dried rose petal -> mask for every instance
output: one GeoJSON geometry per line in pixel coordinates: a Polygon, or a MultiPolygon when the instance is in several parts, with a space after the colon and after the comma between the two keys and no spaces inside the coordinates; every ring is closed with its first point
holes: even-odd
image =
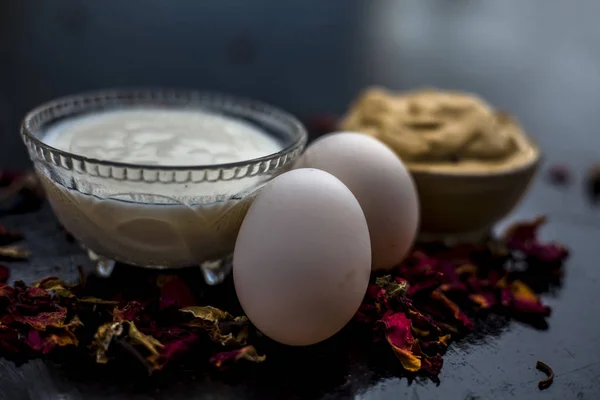
{"type": "Polygon", "coordinates": [[[57,333],[44,334],[35,330],[30,330],[25,339],[25,343],[33,350],[46,355],[56,347],[68,346],[69,345],[77,346],[79,343],[77,337],[72,332],[68,331],[57,333]]]}
{"type": "Polygon", "coordinates": [[[434,376],[439,374],[443,366],[443,359],[441,354],[435,354],[431,356],[424,354],[418,341],[413,347],[413,352],[420,355],[421,361],[421,365],[420,372],[430,375],[434,376]]]}
{"type": "Polygon", "coordinates": [[[512,312],[534,316],[539,316],[546,317],[550,315],[551,311],[549,307],[543,305],[539,297],[526,285],[520,281],[512,281],[509,286],[502,289],[502,304],[512,312]]]}
{"type": "Polygon", "coordinates": [[[76,296],[72,292],[73,287],[74,289],[78,285],[71,285],[67,284],[59,278],[53,277],[47,277],[37,282],[32,285],[33,288],[40,288],[51,293],[61,297],[68,298],[72,298],[76,296]]]}
{"type": "Polygon", "coordinates": [[[426,353],[433,354],[440,354],[445,352],[449,344],[451,337],[450,333],[445,335],[441,336],[436,339],[429,340],[421,339],[420,342],[420,346],[426,353]]]}
{"type": "Polygon", "coordinates": [[[201,337],[195,332],[187,330],[177,329],[169,329],[170,336],[173,336],[175,330],[177,333],[177,338],[170,342],[166,342],[159,337],[164,346],[159,349],[159,355],[157,356],[152,355],[147,358],[155,370],[159,370],[165,367],[170,361],[179,357],[187,352],[200,342],[201,337]]]}
{"type": "Polygon", "coordinates": [[[513,249],[521,252],[528,257],[535,259],[543,263],[561,263],[568,255],[568,250],[562,245],[554,243],[543,244],[538,241],[538,230],[546,221],[546,217],[539,217],[531,221],[515,223],[506,230],[504,235],[504,239],[508,246],[513,249]]]}
{"type": "Polygon", "coordinates": [[[250,345],[242,348],[230,351],[222,352],[216,354],[208,361],[212,364],[218,368],[223,368],[232,363],[236,362],[240,360],[245,360],[258,363],[263,362],[267,357],[263,355],[259,355],[255,348],[250,345]]]}
{"type": "Polygon", "coordinates": [[[512,302],[510,309],[514,312],[520,314],[525,314],[532,317],[540,316],[545,317],[549,317],[551,314],[551,309],[547,306],[542,305],[541,303],[533,302],[525,300],[520,300],[515,298],[512,302]]]}
{"type": "Polygon", "coordinates": [[[76,315],[67,321],[68,309],[59,303],[59,297],[52,297],[48,291],[38,287],[28,287],[22,282],[16,282],[14,288],[0,283],[0,296],[2,303],[6,306],[4,315],[0,316],[0,341],[5,351],[9,353],[15,351],[25,354],[32,351],[35,353],[46,354],[56,347],[71,345],[78,345],[78,338],[73,332],[83,324],[76,315]]]}
{"type": "Polygon", "coordinates": [[[99,363],[107,363],[110,359],[108,352],[113,342],[123,339],[120,343],[124,343],[135,353],[136,357],[141,359],[148,366],[150,362],[142,359],[141,353],[138,353],[135,347],[142,349],[148,354],[147,359],[155,360],[160,358],[159,350],[164,347],[160,342],[153,337],[145,334],[139,331],[133,322],[127,321],[122,322],[106,323],[99,327],[94,336],[94,340],[92,347],[96,353],[96,361],[99,363]]]}
{"type": "Polygon", "coordinates": [[[118,301],[106,300],[94,297],[87,296],[85,297],[80,298],[77,300],[79,303],[88,304],[113,306],[117,306],[119,303],[118,301]]]}
{"type": "Polygon", "coordinates": [[[486,292],[484,293],[475,293],[469,294],[469,299],[475,304],[477,309],[489,309],[496,306],[498,303],[498,298],[492,293],[486,292]]]}
{"type": "Polygon", "coordinates": [[[194,297],[186,283],[180,278],[174,275],[160,275],[157,280],[158,287],[160,288],[159,307],[161,311],[171,307],[178,308],[176,309],[197,305],[194,297]]]}
{"type": "Polygon", "coordinates": [[[133,322],[123,322],[123,324],[127,324],[128,328],[128,334],[130,343],[134,345],[140,345],[144,347],[149,351],[152,356],[158,356],[160,348],[164,347],[160,342],[151,336],[141,333],[137,328],[133,322]]]}
{"type": "Polygon", "coordinates": [[[144,305],[137,301],[130,301],[122,307],[116,307],[113,311],[113,318],[115,322],[132,321],[137,321],[140,314],[141,314],[145,307],[144,305]]]}
{"type": "Polygon", "coordinates": [[[440,273],[432,276],[430,280],[425,281],[417,283],[412,283],[409,288],[407,294],[408,297],[411,298],[421,295],[427,295],[441,286],[440,277],[443,275],[440,273]]]}
{"type": "Polygon", "coordinates": [[[411,321],[402,313],[395,313],[384,317],[377,323],[381,325],[387,341],[393,349],[394,353],[401,363],[404,369],[411,372],[417,372],[421,367],[421,358],[413,353],[412,350],[416,342],[411,331],[411,321]]]}
{"type": "Polygon", "coordinates": [[[438,375],[440,373],[443,366],[443,358],[441,354],[437,354],[433,356],[424,356],[422,360],[422,364],[421,371],[422,372],[429,375],[434,376],[438,375]]]}
{"type": "Polygon", "coordinates": [[[437,268],[439,261],[420,251],[416,251],[398,267],[398,272],[401,277],[407,279],[411,285],[412,284],[423,281],[438,280],[440,279],[442,274],[437,270],[437,268]]]}
{"type": "Polygon", "coordinates": [[[382,288],[377,285],[368,286],[368,294],[372,295],[374,299],[374,304],[377,315],[382,315],[389,311],[391,307],[389,303],[388,297],[385,289],[382,288]],[[375,294],[373,295],[373,291],[375,294]]]}
{"type": "Polygon", "coordinates": [[[6,299],[10,301],[13,297],[15,293],[15,289],[12,287],[2,282],[0,282],[0,299],[2,298],[6,299]]]}
{"type": "Polygon", "coordinates": [[[450,317],[451,319],[449,323],[457,322],[459,326],[467,330],[473,330],[474,326],[472,321],[461,311],[459,307],[439,290],[437,290],[431,293],[431,297],[433,305],[438,311],[437,313],[442,317],[450,317]]]}
{"type": "Polygon", "coordinates": [[[92,349],[95,350],[96,356],[96,362],[100,364],[104,364],[108,362],[109,358],[107,354],[114,338],[122,335],[124,330],[123,325],[119,322],[114,323],[106,323],[99,326],[94,336],[94,340],[92,344],[92,349]]]}
{"type": "Polygon", "coordinates": [[[405,296],[409,287],[408,282],[403,279],[393,279],[391,275],[384,275],[386,276],[376,278],[376,285],[383,289],[385,293],[379,292],[377,293],[377,297],[379,297],[384,294],[388,300],[400,296],[405,296]]]}
{"type": "Polygon", "coordinates": [[[4,324],[0,322],[0,354],[9,354],[11,355],[19,353],[20,349],[21,340],[20,339],[21,335],[17,329],[13,327],[4,324]]]}
{"type": "Polygon", "coordinates": [[[36,330],[43,331],[50,327],[60,328],[64,327],[67,314],[67,309],[63,307],[59,307],[57,311],[51,312],[41,312],[35,315],[30,316],[28,315],[14,315],[14,321],[22,324],[27,325],[36,330]]]}
{"type": "Polygon", "coordinates": [[[190,314],[195,318],[186,324],[191,327],[201,328],[207,332],[211,340],[224,346],[244,345],[248,337],[248,319],[244,316],[235,318],[230,314],[214,307],[208,306],[201,307],[197,306],[185,308],[179,311],[190,314]],[[224,324],[226,324],[229,332],[224,332],[224,324]]]}
{"type": "Polygon", "coordinates": [[[391,275],[388,275],[376,278],[376,282],[368,285],[367,292],[365,296],[365,300],[361,306],[360,313],[357,317],[358,320],[374,322],[382,315],[386,313],[391,308],[390,301],[405,296],[409,286],[407,280],[400,278],[392,278],[391,275]]]}
{"type": "Polygon", "coordinates": [[[459,281],[455,281],[453,282],[445,283],[439,286],[439,289],[443,292],[450,295],[455,294],[464,294],[469,291],[469,287],[467,283],[459,281]]]}
{"type": "Polygon", "coordinates": [[[440,335],[442,332],[437,323],[430,316],[417,311],[413,308],[405,310],[406,315],[411,321],[413,330],[420,332],[420,336],[440,335]]]}
{"type": "Polygon", "coordinates": [[[475,264],[469,263],[463,264],[457,267],[455,267],[448,263],[443,264],[447,270],[443,270],[445,278],[450,278],[449,281],[454,281],[458,279],[464,279],[465,276],[470,277],[475,276],[479,273],[479,269],[475,264]]]}

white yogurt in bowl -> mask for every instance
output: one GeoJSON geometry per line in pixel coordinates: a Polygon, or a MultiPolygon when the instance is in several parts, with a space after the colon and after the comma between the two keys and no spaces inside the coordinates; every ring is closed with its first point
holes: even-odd
{"type": "Polygon", "coordinates": [[[282,150],[282,145],[273,137],[247,123],[212,113],[201,111],[145,107],[137,109],[120,109],[87,114],[58,122],[48,127],[43,142],[57,149],[95,159],[135,164],[164,166],[187,165],[210,165],[230,163],[259,158],[282,150]]]}
{"type": "Polygon", "coordinates": [[[306,144],[306,134],[300,123],[290,116],[262,104],[193,92],[162,93],[117,91],[61,99],[34,110],[25,119],[22,130],[23,136],[54,211],[61,222],[104,266],[115,261],[151,268],[175,268],[200,264],[214,269],[233,249],[242,220],[258,189],[274,176],[286,170],[306,144]]]}

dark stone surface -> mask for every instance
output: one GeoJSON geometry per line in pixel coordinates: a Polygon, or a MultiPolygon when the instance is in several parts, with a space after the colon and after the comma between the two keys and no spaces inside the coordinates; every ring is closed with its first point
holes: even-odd
{"type": "MultiPolygon", "coordinates": [[[[567,264],[563,284],[543,298],[554,310],[547,330],[540,330],[498,317],[483,321],[476,332],[451,345],[438,383],[425,379],[411,380],[402,376],[396,360],[387,352],[380,353],[369,344],[369,337],[350,329],[323,344],[304,349],[295,349],[276,345],[268,349],[268,362],[262,365],[250,365],[225,373],[217,373],[202,365],[183,369],[176,367],[152,378],[147,378],[128,370],[97,367],[85,364],[63,365],[37,360],[18,366],[6,360],[0,360],[0,399],[35,399],[132,398],[136,399],[231,398],[377,398],[462,399],[474,398],[489,399],[520,398],[537,399],[596,398],[600,392],[600,328],[597,317],[600,313],[600,301],[597,297],[600,270],[597,265],[598,221],[591,209],[587,217],[557,211],[554,204],[562,197],[566,204],[576,204],[582,195],[578,188],[560,189],[550,185],[540,178],[522,206],[511,218],[529,217],[538,213],[547,213],[551,219],[543,231],[543,238],[560,240],[571,248],[572,255],[567,264]],[[537,382],[544,376],[534,368],[538,358],[550,365],[556,373],[555,383],[545,392],[537,390],[537,382]]],[[[58,275],[73,280],[77,279],[76,265],[87,265],[87,261],[78,246],[66,241],[47,206],[39,212],[2,218],[1,222],[26,234],[26,243],[34,255],[28,263],[12,263],[13,279],[35,280],[48,275],[58,275]]],[[[230,284],[213,291],[206,296],[213,302],[222,302],[224,297],[233,295],[230,284]]]]}
{"type": "MultiPolygon", "coordinates": [[[[111,86],[170,85],[214,89],[255,97],[280,105],[303,117],[342,111],[352,96],[366,84],[379,83],[402,89],[426,85],[472,90],[519,117],[545,152],[543,170],[524,201],[509,220],[546,214],[551,218],[542,237],[563,242],[572,249],[562,287],[543,298],[553,309],[548,329],[543,332],[517,322],[489,321],[476,333],[450,346],[438,384],[425,379],[412,381],[398,375],[397,363],[360,342],[361,337],[349,331],[321,345],[303,350],[274,347],[266,364],[243,369],[243,373],[217,374],[206,369],[176,370],[148,379],[128,378],[128,371],[97,370],[86,365],[67,367],[37,360],[18,366],[0,359],[0,399],[151,399],[217,398],[512,399],[600,399],[600,266],[600,210],[587,199],[585,179],[589,165],[600,160],[599,118],[600,86],[598,3],[590,0],[576,2],[507,0],[488,3],[465,0],[363,1],[346,0],[290,2],[273,1],[189,2],[146,1],[142,10],[134,2],[55,0],[52,4],[27,0],[0,1],[0,167],[29,165],[15,129],[26,110],[57,95],[111,86]],[[544,174],[554,162],[569,166],[572,178],[570,186],[559,187],[549,184],[544,174]],[[554,385],[540,393],[536,383],[544,376],[534,368],[538,358],[552,367],[556,374],[554,385]]],[[[77,246],[64,241],[48,208],[36,213],[1,218],[7,226],[22,229],[34,254],[29,263],[12,263],[13,278],[31,281],[50,274],[76,279],[76,266],[87,261],[77,246]]]]}

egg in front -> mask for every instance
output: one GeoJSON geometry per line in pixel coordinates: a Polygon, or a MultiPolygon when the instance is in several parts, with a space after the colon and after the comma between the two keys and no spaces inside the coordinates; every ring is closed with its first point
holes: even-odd
{"type": "Polygon", "coordinates": [[[287,345],[310,345],[329,338],[345,326],[357,311],[365,294],[371,270],[371,247],[367,223],[360,205],[350,190],[338,179],[329,173],[314,169],[297,169],[278,176],[266,185],[257,196],[243,221],[234,250],[233,271],[235,290],[244,311],[253,324],[268,337],[287,345]]]}

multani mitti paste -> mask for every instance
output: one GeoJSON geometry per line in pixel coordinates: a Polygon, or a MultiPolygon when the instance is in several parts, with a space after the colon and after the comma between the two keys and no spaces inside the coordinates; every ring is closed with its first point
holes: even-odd
{"type": "Polygon", "coordinates": [[[341,123],[341,129],[362,132],[377,138],[391,147],[412,170],[459,172],[492,172],[515,168],[529,163],[538,156],[538,149],[526,136],[518,122],[508,114],[495,110],[483,100],[471,94],[456,92],[427,89],[398,94],[393,93],[380,88],[369,88],[363,92],[353,104],[341,123]]]}

